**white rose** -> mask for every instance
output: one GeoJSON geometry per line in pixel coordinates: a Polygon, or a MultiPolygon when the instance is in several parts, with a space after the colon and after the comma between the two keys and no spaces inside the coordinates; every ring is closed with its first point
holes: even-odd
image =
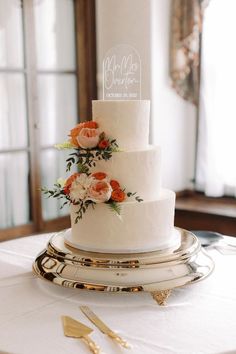
{"type": "Polygon", "coordinates": [[[82,173],[78,176],[77,176],[75,180],[71,183],[69,195],[71,200],[74,202],[78,202],[80,200],[84,200],[86,199],[89,188],[93,180],[93,178],[89,177],[84,173],[82,173]]]}

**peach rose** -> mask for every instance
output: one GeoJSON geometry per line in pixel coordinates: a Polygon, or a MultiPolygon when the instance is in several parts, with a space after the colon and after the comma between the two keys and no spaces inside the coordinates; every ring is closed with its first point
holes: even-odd
{"type": "Polygon", "coordinates": [[[74,128],[71,130],[69,136],[71,137],[70,141],[73,145],[77,147],[88,148],[92,148],[97,146],[99,142],[99,137],[100,133],[99,132],[97,123],[92,121],[88,121],[90,122],[84,122],[79,124],[74,128]]]}
{"type": "Polygon", "coordinates": [[[96,203],[102,203],[107,201],[110,199],[112,191],[112,189],[110,185],[107,181],[103,180],[102,181],[94,179],[90,186],[87,199],[92,201],[96,203]]]}
{"type": "Polygon", "coordinates": [[[99,142],[99,133],[98,129],[83,128],[77,137],[77,141],[79,146],[85,149],[89,149],[93,148],[97,146],[99,142]]]}
{"type": "Polygon", "coordinates": [[[111,195],[111,199],[116,202],[123,202],[125,200],[126,196],[126,194],[120,189],[117,189],[113,190],[111,195]]]}
{"type": "Polygon", "coordinates": [[[90,176],[97,180],[103,180],[107,178],[108,177],[106,173],[102,172],[96,172],[94,173],[90,176]]]}

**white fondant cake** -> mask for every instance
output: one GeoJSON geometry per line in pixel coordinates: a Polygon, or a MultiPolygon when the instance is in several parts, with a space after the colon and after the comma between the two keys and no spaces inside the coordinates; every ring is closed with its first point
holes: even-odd
{"type": "Polygon", "coordinates": [[[92,172],[104,171],[112,178],[117,179],[128,191],[135,192],[144,200],[139,203],[135,200],[121,202],[121,216],[119,217],[108,208],[106,204],[101,203],[87,210],[82,219],[75,223],[76,213],[76,206],[71,206],[71,233],[68,237],[66,242],[72,246],[85,250],[106,253],[116,253],[145,252],[170,248],[180,245],[180,236],[174,225],[175,192],[161,188],[161,159],[160,148],[148,145],[150,101],[142,100],[138,101],[93,101],[93,120],[99,124],[109,137],[116,139],[121,152],[114,152],[109,161],[100,160],[92,172]]]}

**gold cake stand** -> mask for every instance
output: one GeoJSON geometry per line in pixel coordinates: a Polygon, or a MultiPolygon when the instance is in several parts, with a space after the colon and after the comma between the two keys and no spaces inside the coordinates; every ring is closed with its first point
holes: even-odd
{"type": "Polygon", "coordinates": [[[38,255],[33,264],[33,269],[36,275],[53,283],[65,287],[89,290],[111,292],[136,292],[143,291],[150,292],[159,305],[164,305],[171,292],[175,288],[190,284],[203,279],[211,273],[214,267],[214,262],[207,253],[203,250],[197,237],[192,233],[183,229],[178,229],[181,235],[181,244],[179,248],[174,250],[169,249],[144,253],[120,254],[101,253],[89,252],[73,248],[65,243],[65,234],[71,231],[69,229],[64,231],[54,234],[49,241],[46,248],[38,255]]]}

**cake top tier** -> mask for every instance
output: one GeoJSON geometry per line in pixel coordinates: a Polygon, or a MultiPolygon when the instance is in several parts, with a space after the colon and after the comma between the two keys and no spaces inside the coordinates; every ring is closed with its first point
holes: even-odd
{"type": "Polygon", "coordinates": [[[108,137],[116,139],[116,140],[120,148],[127,151],[130,150],[140,150],[148,148],[149,130],[150,104],[148,100],[114,101],[94,100],[92,103],[92,111],[93,121],[96,121],[101,129],[105,131],[108,137]]]}

